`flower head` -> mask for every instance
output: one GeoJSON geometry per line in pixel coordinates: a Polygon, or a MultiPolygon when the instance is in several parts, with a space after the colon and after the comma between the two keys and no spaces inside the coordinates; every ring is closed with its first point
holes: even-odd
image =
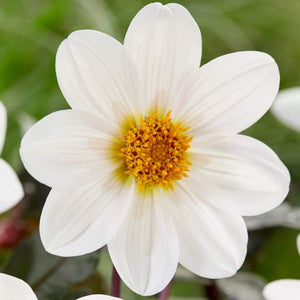
{"type": "Polygon", "coordinates": [[[124,158],[126,170],[124,174],[128,175],[132,174],[135,178],[140,189],[142,192],[146,188],[152,189],[157,186],[166,189],[170,188],[173,189],[173,181],[182,179],[182,175],[187,177],[188,166],[192,163],[188,159],[187,154],[192,138],[183,133],[189,128],[183,128],[180,123],[173,124],[170,116],[171,110],[165,117],[159,118],[156,113],[146,118],[141,117],[139,126],[133,125],[128,131],[123,133],[124,137],[122,142],[124,147],[122,147],[119,156],[124,158]]]}
{"type": "MultiPolygon", "coordinates": [[[[293,300],[298,300],[300,295],[300,280],[292,279],[281,279],[272,282],[266,285],[263,291],[263,294],[266,300],[280,300],[284,299],[293,300]]],[[[300,255],[300,235],[298,235],[297,240],[297,248],[300,255]]]]}
{"type": "MultiPolygon", "coordinates": [[[[0,273],[0,290],[1,300],[37,300],[37,298],[30,286],[25,282],[22,280],[12,276],[2,273],[0,273]]],[[[123,300],[121,299],[104,295],[89,295],[91,296],[82,297],[76,300],[123,300]]]]}
{"type": "MultiPolygon", "coordinates": [[[[7,210],[11,208],[19,202],[23,198],[24,194],[22,186],[15,172],[4,160],[0,158],[0,214],[7,210]]],[[[3,104],[0,101],[0,155],[4,144],[6,132],[6,125],[7,121],[6,110],[3,104]]]]}
{"type": "Polygon", "coordinates": [[[294,300],[298,300],[300,295],[300,280],[290,279],[280,279],[282,280],[277,280],[270,283],[266,285],[264,289],[263,294],[266,300],[280,300],[285,299],[294,300]]]}
{"type": "Polygon", "coordinates": [[[174,276],[178,262],[196,274],[210,278],[230,277],[239,269],[245,259],[247,244],[247,231],[242,216],[261,214],[279,205],[288,193],[290,179],[288,171],[273,151],[261,142],[238,133],[255,123],[269,108],[277,94],[279,83],[278,67],[270,55],[253,51],[232,53],[218,58],[199,68],[201,56],[201,35],[198,26],[188,11],[182,5],[153,3],[144,7],[131,22],[123,45],[104,33],[91,30],[74,31],[59,47],[56,59],[56,73],[61,90],[72,109],[53,113],[43,119],[30,129],[23,139],[20,152],[25,167],[38,180],[52,187],[42,213],[40,232],[46,250],[56,255],[67,256],[79,255],[96,250],[106,244],[115,267],[125,283],[135,292],[145,295],[155,294],[163,289],[174,276]]]}
{"type": "Polygon", "coordinates": [[[271,111],[275,117],[285,125],[299,132],[300,130],[300,120],[299,116],[300,112],[300,87],[288,88],[290,89],[283,90],[279,93],[274,103],[271,108],[271,111]]]}

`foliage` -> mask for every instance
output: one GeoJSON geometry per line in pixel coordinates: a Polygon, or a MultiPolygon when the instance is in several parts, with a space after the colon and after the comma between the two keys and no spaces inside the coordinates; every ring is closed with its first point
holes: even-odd
{"type": "MultiPolygon", "coordinates": [[[[41,1],[27,0],[1,0],[0,21],[0,98],[8,108],[8,134],[3,155],[22,176],[23,182],[34,182],[35,192],[26,213],[26,218],[33,218],[39,215],[47,190],[25,173],[19,158],[18,151],[21,137],[30,124],[50,113],[68,107],[59,90],[55,75],[55,53],[60,42],[71,32],[78,29],[91,28],[106,32],[122,41],[130,20],[139,9],[151,1],[141,0],[105,0],[45,0],[41,1]]],[[[281,73],[281,88],[300,85],[300,40],[298,36],[300,25],[300,2],[296,0],[285,1],[281,0],[184,0],[179,2],[188,8],[200,26],[203,38],[203,63],[226,53],[244,50],[257,50],[264,51],[272,55],[278,63],[281,73]]],[[[86,293],[83,287],[76,289],[73,284],[83,281],[94,272],[95,254],[75,259],[62,259],[45,254],[35,235],[12,251],[1,250],[0,256],[5,271],[23,278],[33,285],[41,299],[74,299],[77,292],[86,293]],[[49,291],[54,288],[63,296],[50,296],[49,291]],[[55,279],[52,271],[48,274],[50,267],[55,267],[55,279]]],[[[300,278],[300,258],[296,253],[295,240],[297,231],[293,229],[272,228],[258,231],[250,236],[250,245],[252,249],[249,253],[244,269],[260,275],[267,281],[285,277],[300,278]]],[[[292,177],[292,186],[288,201],[294,205],[300,205],[300,134],[284,127],[268,113],[255,125],[245,133],[261,140],[273,148],[290,170],[292,177]]],[[[204,294],[200,283],[176,281],[171,296],[182,297],[199,297],[204,294]]],[[[101,267],[102,261],[100,261],[100,274],[90,280],[108,291],[108,284],[99,277],[109,266],[101,267]]],[[[128,299],[141,299],[133,296],[124,286],[124,296],[128,299]]],[[[110,261],[103,259],[108,266],[110,261]]]]}

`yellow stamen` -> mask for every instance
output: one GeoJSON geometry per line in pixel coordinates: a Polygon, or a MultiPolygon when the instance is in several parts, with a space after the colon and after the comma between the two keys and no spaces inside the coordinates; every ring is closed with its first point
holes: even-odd
{"type": "Polygon", "coordinates": [[[186,152],[190,145],[192,138],[183,133],[189,129],[183,126],[180,122],[174,124],[170,118],[171,112],[170,110],[163,119],[157,116],[157,112],[148,117],[141,116],[139,126],[134,125],[131,121],[130,126],[127,132],[122,132],[124,137],[119,156],[124,158],[126,169],[125,174],[134,176],[137,181],[139,189],[143,191],[146,187],[151,189],[157,186],[165,189],[169,188],[173,190],[173,181],[182,179],[183,176],[187,178],[188,166],[191,165],[186,152]]]}

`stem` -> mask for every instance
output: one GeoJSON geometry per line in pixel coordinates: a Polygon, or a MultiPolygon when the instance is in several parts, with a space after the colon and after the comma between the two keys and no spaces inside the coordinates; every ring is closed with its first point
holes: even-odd
{"type": "Polygon", "coordinates": [[[120,297],[121,285],[121,280],[119,275],[114,266],[113,268],[112,278],[111,287],[111,296],[118,297],[120,297]]]}
{"type": "Polygon", "coordinates": [[[167,300],[168,298],[171,287],[171,281],[159,295],[159,300],[167,300]]]}
{"type": "Polygon", "coordinates": [[[216,287],[215,281],[211,280],[210,280],[208,284],[205,286],[206,294],[208,298],[208,299],[213,300],[220,300],[220,293],[217,286],[216,287]]]}

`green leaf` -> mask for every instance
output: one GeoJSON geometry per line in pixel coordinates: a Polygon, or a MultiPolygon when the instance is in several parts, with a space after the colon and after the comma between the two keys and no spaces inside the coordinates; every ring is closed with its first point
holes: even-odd
{"type": "MultiPolygon", "coordinates": [[[[39,299],[63,299],[61,295],[66,295],[71,286],[84,280],[94,272],[98,263],[99,254],[96,252],[82,256],[69,258],[59,257],[49,254],[45,251],[40,241],[38,233],[36,233],[18,246],[13,252],[4,270],[4,272],[22,279],[29,283],[36,293],[39,299]]],[[[87,290],[79,293],[85,295],[91,292],[87,290]]]]}

